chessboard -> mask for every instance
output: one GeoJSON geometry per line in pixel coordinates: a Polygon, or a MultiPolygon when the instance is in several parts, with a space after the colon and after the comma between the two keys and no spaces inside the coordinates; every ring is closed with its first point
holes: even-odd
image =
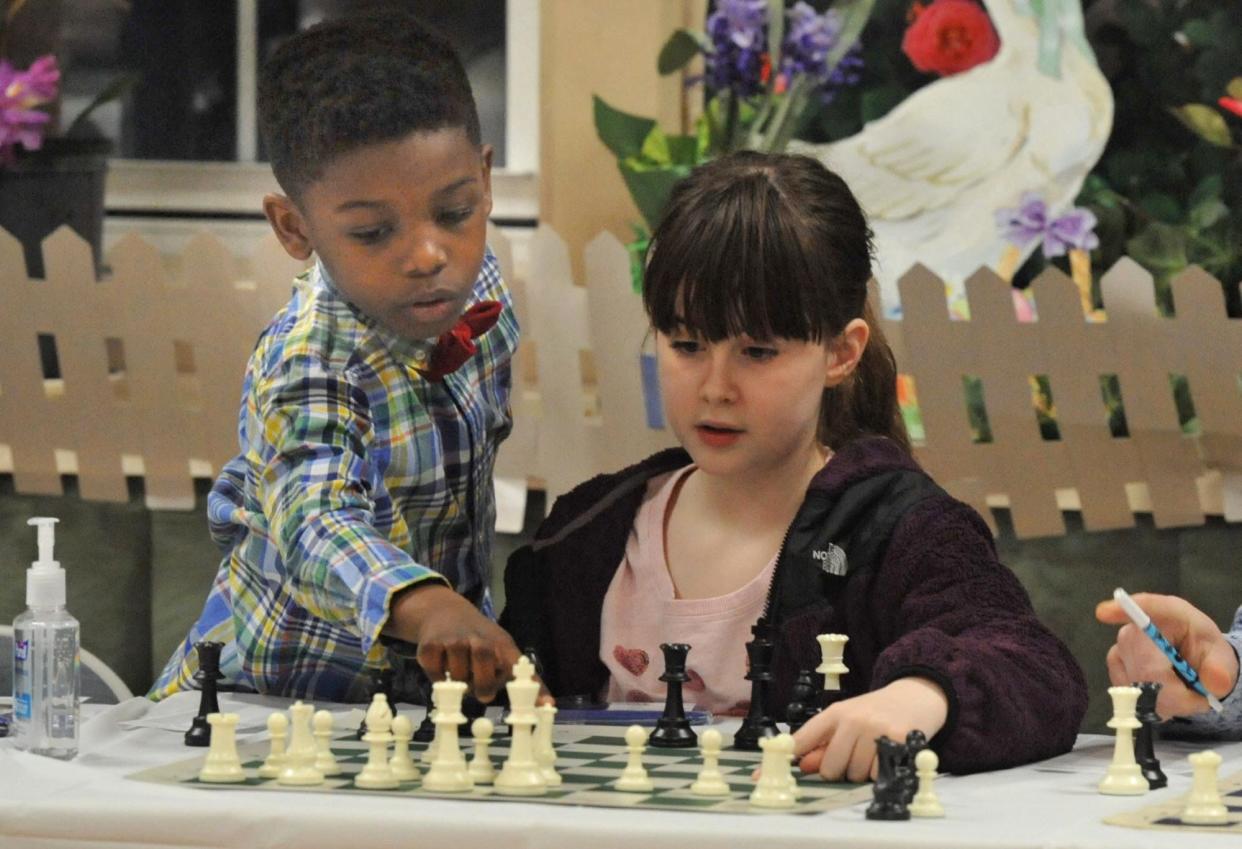
{"type": "Polygon", "coordinates": [[[1229,833],[1242,835],[1242,771],[1220,780],[1218,786],[1221,798],[1229,813],[1228,823],[1214,825],[1202,825],[1187,823],[1180,816],[1184,797],[1179,795],[1165,802],[1149,805],[1137,810],[1105,818],[1104,823],[1133,828],[1186,832],[1229,833]]]}
{"type": "MultiPolygon", "coordinates": [[[[648,792],[623,792],[612,786],[625,767],[627,757],[623,729],[600,726],[556,727],[556,768],[564,782],[541,796],[501,796],[489,785],[478,785],[470,792],[446,793],[423,790],[419,780],[404,782],[396,790],[372,790],[355,787],[353,779],[367,761],[367,746],[351,735],[335,737],[331,748],[344,774],[327,778],[323,784],[305,787],[283,786],[257,775],[269,746],[264,742],[241,743],[237,746],[247,780],[233,784],[213,784],[197,780],[205,755],[127,775],[127,779],[223,792],[239,789],[321,793],[356,793],[480,801],[510,801],[591,806],[753,814],[810,814],[871,801],[871,786],[825,782],[817,776],[797,776],[799,798],[794,808],[775,810],[750,806],[748,796],[755,785],[750,776],[761,760],[761,753],[723,750],[718,764],[731,791],[727,797],[699,797],[688,790],[702,765],[698,748],[679,750],[647,748],[642,759],[655,789],[648,792]]],[[[491,758],[498,771],[508,754],[510,736],[495,737],[490,748],[491,758]]],[[[428,768],[418,759],[426,745],[412,742],[410,749],[424,776],[428,768]]],[[[473,756],[471,739],[460,741],[468,759],[473,756]]]]}

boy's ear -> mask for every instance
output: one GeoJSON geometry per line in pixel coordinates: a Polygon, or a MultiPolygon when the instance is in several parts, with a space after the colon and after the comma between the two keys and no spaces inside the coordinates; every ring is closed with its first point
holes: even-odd
{"type": "Polygon", "coordinates": [[[494,155],[494,147],[489,144],[481,145],[482,175],[484,194],[484,202],[487,208],[487,217],[490,218],[493,206],[493,201],[491,177],[494,155]]]}
{"type": "Polygon", "coordinates": [[[825,377],[825,388],[831,388],[837,386],[847,379],[856,368],[867,346],[870,335],[870,326],[863,318],[855,318],[849,322],[839,335],[829,343],[830,355],[825,377]]]}
{"type": "Polygon", "coordinates": [[[264,212],[273,230],[284,249],[293,258],[300,261],[308,260],[314,250],[305,218],[294,202],[288,196],[273,193],[265,195],[263,201],[264,212]]]}

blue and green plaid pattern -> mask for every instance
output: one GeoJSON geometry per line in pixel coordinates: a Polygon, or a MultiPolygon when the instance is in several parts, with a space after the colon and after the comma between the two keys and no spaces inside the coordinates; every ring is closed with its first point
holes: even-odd
{"type": "Polygon", "coordinates": [[[488,587],[495,512],[492,483],[496,446],[510,431],[510,361],[519,337],[511,299],[489,250],[469,301],[498,300],[505,306],[498,324],[477,340],[479,352],[439,384],[423,379],[416,367],[428,358],[432,343],[402,341],[342,299],[321,263],[297,279],[291,300],[261,335],[246,371],[239,421],[240,454],[224,467],[207,499],[211,534],[225,554],[200,617],[151,690],[156,699],[191,686],[197,664],[193,644],[203,639],[224,642],[221,663],[225,683],[272,694],[342,700],[357,696],[366,683],[364,666],[376,666],[383,655],[378,641],[394,592],[424,580],[445,581],[492,616],[488,587]]]}

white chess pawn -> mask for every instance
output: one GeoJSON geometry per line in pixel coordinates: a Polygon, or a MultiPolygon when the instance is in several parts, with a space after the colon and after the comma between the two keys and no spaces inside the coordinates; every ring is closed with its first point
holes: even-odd
{"type": "Polygon", "coordinates": [[[314,709],[312,705],[297,701],[289,709],[291,717],[290,726],[291,730],[286,757],[286,764],[276,779],[278,784],[290,786],[305,786],[323,784],[324,775],[315,768],[315,762],[318,754],[311,727],[311,719],[314,709]]]}
{"type": "Polygon", "coordinates": [[[410,781],[417,780],[421,774],[410,753],[409,745],[413,735],[413,726],[410,720],[404,715],[399,715],[394,718],[392,725],[392,732],[394,739],[394,750],[389,762],[391,769],[399,781],[410,781]]]}
{"type": "Polygon", "coordinates": [[[238,783],[245,781],[245,775],[242,769],[236,747],[236,730],[239,720],[239,715],[234,713],[211,713],[206,717],[211,729],[210,748],[198,776],[200,781],[210,783],[238,783]]]}
{"type": "Polygon", "coordinates": [[[1101,794],[1114,795],[1140,795],[1148,792],[1149,786],[1134,756],[1133,731],[1142,725],[1135,714],[1136,703],[1141,690],[1137,687],[1115,686],[1108,689],[1113,705],[1114,715],[1107,723],[1108,727],[1115,729],[1115,742],[1113,758],[1105,777],[1099,782],[1098,789],[1101,794]]]}
{"type": "Polygon", "coordinates": [[[840,689],[839,676],[849,672],[843,661],[844,648],[849,639],[847,635],[837,634],[823,634],[816,637],[820,648],[822,660],[821,664],[817,667],[816,672],[824,675],[824,681],[823,690],[828,691],[835,691],[840,689]]]}
{"type": "Polygon", "coordinates": [[[271,779],[277,778],[287,761],[285,752],[287,736],[288,720],[283,712],[274,712],[268,718],[266,725],[270,740],[270,753],[258,771],[259,777],[271,779]]]}
{"type": "Polygon", "coordinates": [[[719,730],[710,727],[700,735],[700,746],[703,762],[703,766],[689,789],[692,794],[699,796],[726,796],[730,794],[730,788],[719,769],[719,758],[722,747],[722,736],[719,730]]]}
{"type": "Polygon", "coordinates": [[[342,770],[338,764],[331,748],[331,743],[334,721],[331,713],[325,709],[314,712],[312,721],[313,735],[316,745],[316,757],[314,763],[314,768],[324,776],[333,776],[341,774],[342,770]]]}
{"type": "Polygon", "coordinates": [[[524,654],[513,667],[514,679],[506,684],[511,708],[507,720],[511,728],[510,752],[494,782],[496,792],[503,795],[541,795],[547,793],[547,784],[539,765],[534,756],[533,729],[537,721],[534,705],[538,695],[539,683],[534,678],[534,665],[524,654]]]}
{"type": "Polygon", "coordinates": [[[382,693],[376,693],[365,717],[367,730],[362,739],[369,746],[368,759],[362,770],[354,778],[355,786],[365,789],[395,789],[400,785],[389,764],[387,752],[388,745],[392,740],[391,728],[392,715],[387,703],[386,696],[382,693]]]}
{"type": "Polygon", "coordinates": [[[537,723],[536,727],[535,756],[548,787],[554,787],[562,784],[562,777],[556,772],[556,763],[557,757],[553,741],[554,720],[558,709],[552,705],[544,704],[536,707],[537,723]]]}
{"type": "Polygon", "coordinates": [[[1194,753],[1188,756],[1193,768],[1193,779],[1191,791],[1187,796],[1180,817],[1187,823],[1197,825],[1216,825],[1228,823],[1228,810],[1222,802],[1218,787],[1218,770],[1222,760],[1221,756],[1214,751],[1209,750],[1194,753]]]}
{"type": "Polygon", "coordinates": [[[476,785],[486,785],[491,784],[495,781],[496,772],[490,758],[489,753],[494,727],[493,722],[485,717],[479,717],[471,724],[471,731],[474,742],[474,754],[469,764],[468,770],[472,779],[476,785]]]}
{"type": "Polygon", "coordinates": [[[915,756],[915,765],[918,782],[918,789],[909,807],[909,812],[912,816],[932,818],[944,816],[944,810],[934,790],[934,782],[938,765],[938,756],[929,748],[924,748],[915,756]]]}
{"type": "Polygon", "coordinates": [[[760,778],[749,797],[750,804],[758,807],[777,808],[789,808],[794,806],[797,798],[796,789],[796,782],[792,782],[792,765],[791,761],[794,745],[792,736],[786,732],[773,737],[760,738],[759,744],[763,752],[760,778]]]}
{"type": "Polygon", "coordinates": [[[627,763],[621,775],[614,783],[615,789],[630,792],[648,792],[653,790],[654,786],[642,763],[643,754],[648,735],[647,731],[639,725],[631,725],[625,733],[628,756],[627,763]]]}
{"type": "Polygon", "coordinates": [[[464,682],[452,680],[446,676],[446,680],[433,683],[433,690],[436,707],[434,719],[436,730],[435,742],[436,750],[435,756],[422,782],[423,789],[440,792],[464,792],[474,789],[458,739],[458,726],[466,719],[460,708],[467,686],[464,682]]]}

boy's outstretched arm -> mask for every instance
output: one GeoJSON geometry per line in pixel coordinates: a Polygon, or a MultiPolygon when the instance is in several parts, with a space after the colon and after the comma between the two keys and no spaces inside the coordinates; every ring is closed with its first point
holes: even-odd
{"type": "MultiPolygon", "coordinates": [[[[1211,618],[1188,602],[1179,597],[1137,592],[1133,598],[1189,664],[1199,672],[1203,686],[1216,696],[1225,698],[1237,687],[1239,672],[1238,654],[1211,618]]],[[[1132,625],[1118,602],[1109,599],[1096,606],[1096,619],[1105,624],[1122,625],[1106,658],[1111,683],[1118,685],[1139,681],[1153,681],[1163,684],[1157,700],[1157,712],[1161,717],[1186,716],[1204,712],[1208,709],[1207,699],[1184,685],[1175,674],[1170,662],[1145,634],[1132,625]]]]}
{"type": "Polygon", "coordinates": [[[423,582],[399,592],[392,599],[386,632],[418,646],[417,659],[431,681],[441,680],[446,672],[455,680],[467,682],[476,698],[489,703],[511,677],[511,670],[520,653],[514,641],[506,631],[478,611],[472,603],[450,588],[438,582],[423,582]]]}

